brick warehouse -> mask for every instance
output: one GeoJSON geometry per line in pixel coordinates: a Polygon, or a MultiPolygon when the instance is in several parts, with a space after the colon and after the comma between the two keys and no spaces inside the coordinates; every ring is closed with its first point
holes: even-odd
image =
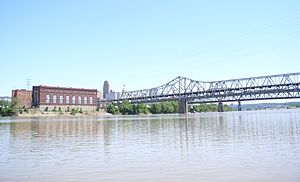
{"type": "Polygon", "coordinates": [[[19,108],[31,108],[32,104],[32,91],[30,90],[20,89],[16,89],[18,90],[12,90],[12,99],[17,98],[18,100],[16,107],[19,108]]]}
{"type": "Polygon", "coordinates": [[[81,108],[85,110],[95,110],[97,107],[97,89],[93,89],[73,88],[60,87],[44,86],[33,86],[32,94],[32,106],[37,108],[44,109],[48,106],[48,109],[60,108],[66,110],[64,109],[71,108],[81,108]]]}

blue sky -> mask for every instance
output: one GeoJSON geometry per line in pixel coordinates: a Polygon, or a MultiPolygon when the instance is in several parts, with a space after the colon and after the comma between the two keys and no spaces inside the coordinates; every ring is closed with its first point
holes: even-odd
{"type": "Polygon", "coordinates": [[[155,0],[102,1],[98,0],[42,1],[0,0],[0,61],[1,65],[0,96],[11,94],[11,89],[18,88],[26,88],[25,82],[26,78],[30,78],[33,85],[44,85],[102,89],[104,80],[109,80],[113,90],[121,90],[124,84],[127,90],[149,88],[163,84],[179,75],[189,77],[193,79],[206,81],[295,72],[300,72],[300,1],[282,0],[223,1],[155,0]]]}

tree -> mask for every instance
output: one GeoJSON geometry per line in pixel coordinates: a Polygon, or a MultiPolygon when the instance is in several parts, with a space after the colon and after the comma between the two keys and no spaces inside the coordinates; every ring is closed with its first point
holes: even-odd
{"type": "Polygon", "coordinates": [[[175,110],[172,103],[170,102],[162,102],[161,105],[162,103],[162,107],[161,112],[165,114],[172,113],[174,113],[174,109],[175,110]]]}
{"type": "Polygon", "coordinates": [[[143,104],[139,104],[138,103],[137,107],[136,111],[137,110],[136,114],[147,114],[149,111],[148,107],[146,106],[148,105],[143,104]]]}
{"type": "Polygon", "coordinates": [[[17,105],[12,104],[12,102],[5,101],[1,100],[0,103],[0,116],[4,116],[2,117],[9,116],[13,116],[17,115],[17,111],[15,107],[17,105]]]}
{"type": "Polygon", "coordinates": [[[149,110],[151,110],[149,111],[153,114],[160,114],[162,110],[162,107],[160,103],[155,103],[151,105],[149,110]]]}
{"type": "Polygon", "coordinates": [[[172,105],[174,109],[174,112],[172,113],[179,113],[179,103],[175,101],[171,101],[172,105]]]}
{"type": "Polygon", "coordinates": [[[118,108],[118,107],[111,103],[110,103],[107,108],[107,112],[113,114],[115,114],[119,113],[118,108]]]}
{"type": "Polygon", "coordinates": [[[128,100],[124,100],[121,105],[120,104],[119,111],[124,115],[128,115],[133,113],[133,112],[132,108],[133,109],[132,105],[128,100]]]}

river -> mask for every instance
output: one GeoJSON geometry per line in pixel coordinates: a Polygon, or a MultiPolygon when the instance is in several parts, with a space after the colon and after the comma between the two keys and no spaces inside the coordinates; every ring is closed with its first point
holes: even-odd
{"type": "Polygon", "coordinates": [[[33,118],[0,119],[0,182],[25,181],[151,181],[191,181],[234,182],[246,181],[264,182],[268,181],[275,182],[300,182],[300,110],[275,110],[273,111],[257,111],[218,113],[207,113],[180,115],[114,116],[105,117],[33,118]]]}

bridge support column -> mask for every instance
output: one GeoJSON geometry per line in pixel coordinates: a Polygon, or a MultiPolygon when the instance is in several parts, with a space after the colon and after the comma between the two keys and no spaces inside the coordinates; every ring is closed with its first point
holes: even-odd
{"type": "Polygon", "coordinates": [[[224,112],[224,109],[223,104],[224,103],[220,102],[218,104],[218,112],[224,112]]]}
{"type": "Polygon", "coordinates": [[[242,111],[241,102],[242,101],[238,101],[238,111],[242,111]]]}
{"type": "Polygon", "coordinates": [[[188,105],[186,100],[179,100],[179,114],[184,114],[188,112],[188,105]]]}

